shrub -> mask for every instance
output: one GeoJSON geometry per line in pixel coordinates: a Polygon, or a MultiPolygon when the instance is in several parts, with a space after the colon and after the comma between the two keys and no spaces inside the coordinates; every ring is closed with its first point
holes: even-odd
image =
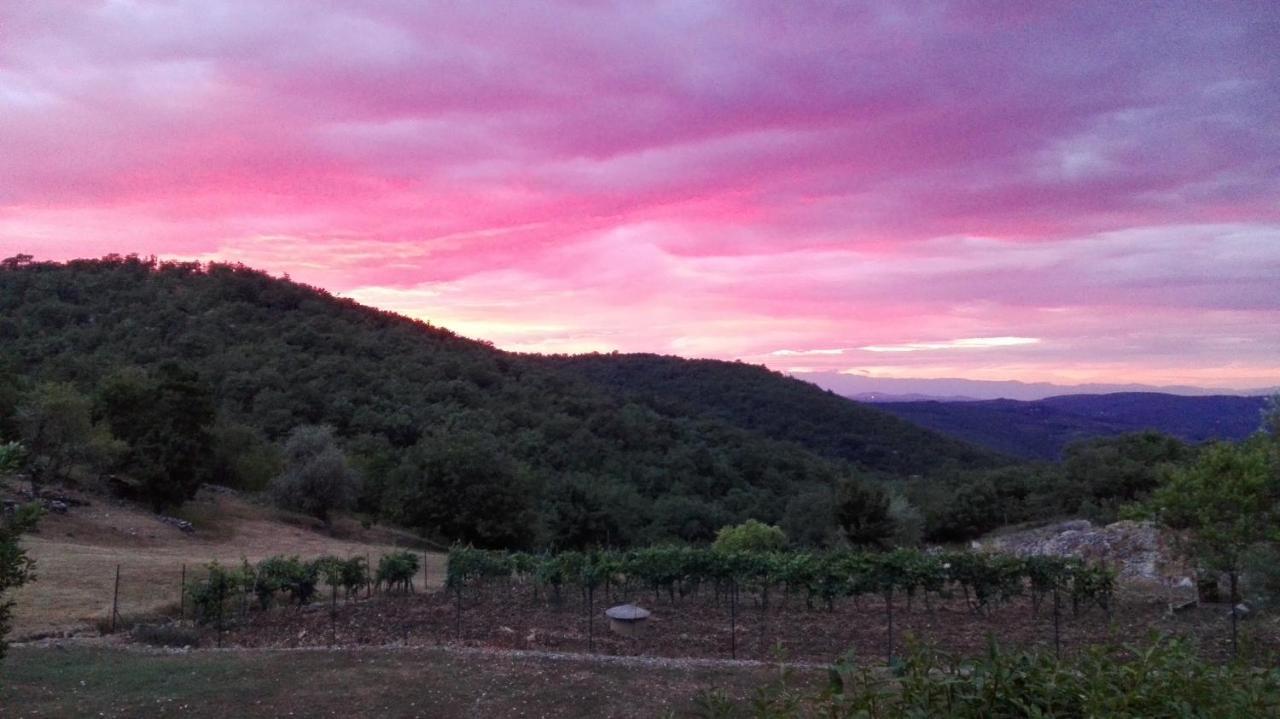
{"type": "Polygon", "coordinates": [[[1107,717],[1117,719],[1194,716],[1208,719],[1277,716],[1280,711],[1280,670],[1258,670],[1239,664],[1217,666],[1199,658],[1191,644],[1183,640],[1153,639],[1144,645],[1093,649],[1077,657],[1059,660],[1047,652],[1004,652],[994,645],[987,654],[967,663],[932,649],[914,646],[897,668],[896,679],[868,667],[857,667],[849,657],[832,667],[827,686],[819,691],[793,688],[789,673],[759,689],[749,705],[742,705],[717,692],[703,693],[693,707],[694,716],[711,718],[746,717],[766,718],[803,717],[886,719],[905,717],[943,717],[953,719],[996,719],[1030,717],[1107,717]]]}
{"type": "Polygon", "coordinates": [[[417,554],[409,551],[398,551],[383,556],[379,562],[376,579],[379,586],[384,586],[389,589],[413,590],[412,580],[421,566],[417,554]]]}
{"type": "Polygon", "coordinates": [[[740,525],[723,527],[718,531],[713,546],[715,550],[725,552],[765,552],[785,549],[787,545],[787,537],[781,528],[763,523],[755,519],[749,519],[740,525]]]}

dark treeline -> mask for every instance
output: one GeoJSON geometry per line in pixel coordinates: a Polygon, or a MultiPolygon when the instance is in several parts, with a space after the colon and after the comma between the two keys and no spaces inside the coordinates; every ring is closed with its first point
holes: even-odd
{"type": "Polygon", "coordinates": [[[1151,484],[1155,465],[1180,457],[1186,447],[1157,436],[1082,448],[1061,467],[1021,465],[767,370],[743,364],[646,356],[534,357],[507,353],[450,332],[237,265],[159,262],[130,256],[45,264],[20,255],[0,262],[0,442],[17,439],[26,445],[26,472],[34,480],[117,478],[115,485],[160,509],[182,502],[203,481],[259,491],[283,476],[275,496],[314,500],[313,486],[333,491],[332,501],[308,502],[317,517],[344,507],[420,530],[427,535],[485,546],[581,548],[669,541],[708,542],[720,527],[750,518],[781,524],[798,544],[822,544],[838,534],[835,507],[853,492],[872,526],[893,526],[893,543],[965,538],[1003,523],[1081,510],[1104,515],[1151,484]],[[1112,451],[1137,464],[1117,474],[1112,451]],[[54,418],[62,440],[46,431],[41,418],[54,418]]]}

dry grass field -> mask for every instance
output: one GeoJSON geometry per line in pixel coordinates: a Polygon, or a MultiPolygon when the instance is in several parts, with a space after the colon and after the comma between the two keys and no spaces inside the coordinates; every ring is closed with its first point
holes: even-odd
{"type": "MultiPolygon", "coordinates": [[[[368,554],[376,564],[378,556],[395,548],[421,547],[411,535],[377,527],[365,529],[350,519],[336,524],[332,535],[304,518],[285,515],[234,496],[206,494],[189,503],[177,515],[192,522],[198,530],[190,535],[162,522],[144,509],[95,496],[84,497],[91,503],[64,514],[47,514],[37,532],[22,539],[31,557],[36,558],[38,580],[16,592],[14,640],[93,630],[110,616],[116,565],[120,565],[119,613],[125,618],[177,612],[183,564],[190,573],[211,560],[237,564],[243,556],[251,561],[278,554],[312,557],[328,554],[343,556],[368,554]]],[[[444,578],[444,555],[428,552],[424,574],[419,575],[417,585],[438,586],[444,578]]]]}

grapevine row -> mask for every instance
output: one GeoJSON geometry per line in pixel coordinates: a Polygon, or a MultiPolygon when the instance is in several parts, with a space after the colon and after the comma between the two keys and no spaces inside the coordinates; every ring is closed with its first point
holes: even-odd
{"type": "Polygon", "coordinates": [[[463,587],[496,581],[530,584],[557,592],[564,586],[591,591],[603,585],[641,587],[666,594],[674,601],[706,585],[731,586],[759,593],[767,605],[769,589],[782,588],[788,595],[803,594],[809,605],[863,595],[920,597],[963,595],[971,607],[979,611],[1019,595],[1030,594],[1036,606],[1049,594],[1059,593],[1077,607],[1094,605],[1108,609],[1115,587],[1115,572],[1104,565],[1087,563],[1075,558],[1036,556],[1023,558],[967,552],[932,552],[904,549],[887,552],[724,552],[719,550],[670,546],[624,551],[571,552],[534,554],[455,547],[448,554],[447,587],[460,591],[463,587]]]}

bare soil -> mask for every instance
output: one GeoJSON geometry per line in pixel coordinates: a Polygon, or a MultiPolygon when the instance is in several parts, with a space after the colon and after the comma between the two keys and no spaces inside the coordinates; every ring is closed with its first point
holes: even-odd
{"type": "MultiPolygon", "coordinates": [[[[883,600],[838,601],[832,610],[807,607],[801,597],[777,598],[765,609],[745,594],[735,609],[708,590],[672,603],[664,594],[596,596],[589,625],[585,602],[575,593],[558,603],[544,595],[535,599],[531,587],[492,586],[465,590],[460,611],[455,593],[440,591],[407,595],[380,595],[330,607],[326,604],[248,613],[225,629],[220,640],[227,647],[289,647],[338,645],[456,645],[518,650],[539,650],[625,656],[688,657],[829,662],[852,650],[860,661],[883,664],[888,657],[887,611],[883,600]],[[634,600],[653,611],[643,639],[624,638],[611,632],[603,612],[608,605],[634,600]]],[[[894,605],[894,651],[900,654],[910,638],[964,656],[984,652],[993,640],[1005,647],[1054,647],[1053,617],[1048,602],[1037,613],[1028,598],[1019,598],[985,612],[974,612],[963,599],[934,600],[929,608],[917,599],[910,608],[901,598],[894,605]]],[[[1078,651],[1092,645],[1138,642],[1155,632],[1196,638],[1205,655],[1222,659],[1230,655],[1230,624],[1226,605],[1207,605],[1171,615],[1166,598],[1147,592],[1130,592],[1121,597],[1110,613],[1094,607],[1075,615],[1068,604],[1060,613],[1060,641],[1064,652],[1078,651]]],[[[1267,662],[1280,656],[1280,628],[1273,617],[1258,617],[1241,622],[1244,651],[1267,662]]],[[[205,628],[208,645],[220,641],[215,629],[205,628]]]]}

